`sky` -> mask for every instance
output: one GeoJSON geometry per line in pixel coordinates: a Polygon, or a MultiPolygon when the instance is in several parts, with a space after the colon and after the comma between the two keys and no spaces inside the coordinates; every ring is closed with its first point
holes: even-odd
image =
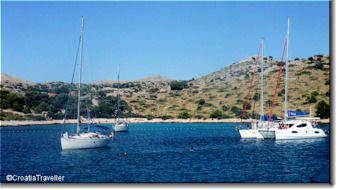
{"type": "Polygon", "coordinates": [[[161,75],[173,79],[186,80],[199,77],[218,70],[235,62],[256,54],[261,38],[265,39],[265,55],[280,59],[282,52],[282,47],[287,28],[287,17],[291,18],[289,55],[291,60],[296,57],[305,58],[318,54],[329,54],[329,2],[189,2],[5,2],[1,1],[1,72],[24,79],[37,82],[58,81],[70,82],[78,43],[81,17],[85,19],[83,81],[87,82],[116,79],[116,72],[119,64],[122,80],[134,80],[154,75],[161,75]]]}

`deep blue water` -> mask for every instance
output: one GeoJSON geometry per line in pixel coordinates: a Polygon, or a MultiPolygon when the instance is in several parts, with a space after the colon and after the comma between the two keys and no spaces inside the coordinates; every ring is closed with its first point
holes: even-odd
{"type": "MultiPolygon", "coordinates": [[[[60,135],[72,125],[65,126],[61,125],[14,127],[1,127],[1,182],[5,182],[6,175],[33,175],[37,174],[46,175],[65,175],[65,182],[297,182],[306,183],[317,182],[330,183],[330,138],[279,141],[269,140],[241,140],[238,133],[235,129],[236,124],[205,123],[183,124],[132,124],[128,133],[118,133],[107,148],[80,150],[70,150],[62,151],[60,145],[60,135]],[[127,156],[122,156],[123,152],[127,152],[127,156]]],[[[319,126],[328,131],[330,126],[319,126]]]]}

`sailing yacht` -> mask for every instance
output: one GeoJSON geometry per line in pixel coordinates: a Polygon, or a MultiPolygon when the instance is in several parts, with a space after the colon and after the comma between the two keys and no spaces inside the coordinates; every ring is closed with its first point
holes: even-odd
{"type": "Polygon", "coordinates": [[[129,129],[129,122],[125,119],[120,118],[120,85],[120,71],[118,67],[117,80],[117,85],[118,83],[117,90],[117,104],[116,115],[115,113],[116,118],[114,124],[113,123],[113,128],[115,132],[127,132],[129,129]]]}
{"type": "Polygon", "coordinates": [[[261,63],[260,68],[261,66],[260,73],[261,90],[260,103],[260,120],[258,121],[253,120],[251,123],[251,128],[243,129],[239,129],[239,133],[241,138],[245,139],[249,139],[254,138],[261,139],[264,137],[259,133],[258,128],[265,126],[265,122],[263,120],[263,100],[264,102],[263,95],[263,72],[264,62],[263,58],[263,54],[264,40],[261,40],[261,63]]]}
{"type": "MultiPolygon", "coordinates": [[[[71,149],[77,149],[96,148],[103,147],[107,145],[111,140],[113,135],[108,135],[102,134],[98,132],[89,132],[89,130],[85,132],[81,132],[80,128],[81,122],[80,110],[81,106],[81,87],[82,77],[83,55],[83,39],[84,27],[84,23],[83,16],[81,21],[80,38],[80,66],[78,87],[77,116],[76,133],[70,135],[66,131],[61,137],[61,146],[62,150],[71,149]]],[[[75,64],[76,66],[76,61],[75,64]]],[[[66,113],[65,116],[66,118],[66,113]]]]}
{"type": "MultiPolygon", "coordinates": [[[[266,128],[259,129],[259,133],[263,136],[264,139],[274,139],[278,140],[283,139],[294,139],[315,138],[319,138],[327,136],[323,130],[315,127],[314,123],[308,120],[301,119],[296,117],[289,119],[288,117],[291,112],[288,108],[288,66],[289,62],[288,58],[289,36],[290,23],[290,19],[288,17],[288,26],[286,40],[286,58],[285,65],[286,69],[285,70],[286,74],[285,79],[285,90],[284,113],[284,120],[278,123],[273,123],[269,124],[266,128]]],[[[280,73],[282,70],[282,64],[280,64],[279,76],[276,85],[275,92],[277,91],[278,82],[280,78],[280,73]]],[[[272,114],[273,103],[275,98],[276,93],[274,92],[274,97],[272,103],[269,119],[272,114]]]]}
{"type": "Polygon", "coordinates": [[[114,124],[114,131],[117,132],[127,132],[129,129],[129,122],[125,119],[118,118],[118,120],[117,118],[114,124]]]}

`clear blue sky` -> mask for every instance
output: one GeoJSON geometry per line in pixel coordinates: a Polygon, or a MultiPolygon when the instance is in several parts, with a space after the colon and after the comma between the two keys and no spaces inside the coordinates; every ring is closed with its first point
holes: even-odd
{"type": "Polygon", "coordinates": [[[50,81],[70,81],[79,32],[81,15],[85,17],[84,82],[106,79],[115,79],[117,64],[121,64],[121,79],[130,80],[158,74],[175,79],[189,79],[210,73],[237,61],[257,53],[259,40],[264,37],[266,41],[266,54],[280,59],[282,46],[287,24],[287,17],[291,16],[291,31],[290,58],[300,57],[306,57],[316,54],[329,54],[329,2],[1,2],[1,48],[2,52],[1,61],[2,72],[25,79],[39,82],[50,81]]]}

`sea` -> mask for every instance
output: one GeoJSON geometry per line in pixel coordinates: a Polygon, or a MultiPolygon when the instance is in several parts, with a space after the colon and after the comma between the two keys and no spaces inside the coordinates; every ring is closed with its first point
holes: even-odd
{"type": "MultiPolygon", "coordinates": [[[[128,132],[117,133],[112,141],[107,147],[95,149],[69,150],[61,150],[60,139],[62,133],[66,131],[75,131],[75,126],[71,124],[63,125],[56,125],[13,127],[1,127],[1,183],[25,183],[29,182],[38,183],[129,183],[226,183],[330,183],[330,137],[314,139],[294,140],[241,140],[237,130],[238,124],[234,123],[132,123],[128,132]]],[[[329,135],[330,125],[319,125],[318,127],[324,129],[329,135]]],[[[106,123],[107,128],[112,126],[106,123]]]]}

